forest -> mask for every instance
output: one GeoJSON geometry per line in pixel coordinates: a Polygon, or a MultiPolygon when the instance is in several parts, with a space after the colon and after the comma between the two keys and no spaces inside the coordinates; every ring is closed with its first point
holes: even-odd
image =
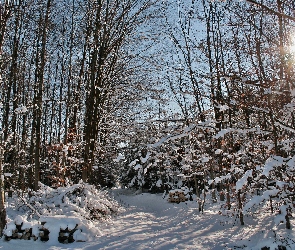
{"type": "Polygon", "coordinates": [[[46,187],[56,190],[63,187],[73,187],[84,183],[100,190],[122,188],[157,194],[167,194],[174,189],[188,189],[190,198],[198,204],[198,210],[203,213],[205,204],[224,202],[224,209],[236,213],[241,226],[245,224],[244,217],[250,210],[261,211],[266,206],[274,218],[279,215],[286,228],[291,229],[291,220],[295,202],[295,79],[294,75],[295,55],[295,2],[290,0],[234,0],[230,1],[194,0],[14,0],[0,0],[0,213],[0,232],[1,236],[6,224],[5,197],[14,193],[21,197],[31,197],[46,187]]]}

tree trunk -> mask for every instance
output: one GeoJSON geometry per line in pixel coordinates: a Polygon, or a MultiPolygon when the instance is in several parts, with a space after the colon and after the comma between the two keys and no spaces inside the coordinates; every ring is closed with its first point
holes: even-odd
{"type": "Polygon", "coordinates": [[[238,190],[238,201],[239,215],[241,225],[244,225],[244,221],[242,207],[241,192],[242,191],[238,190]]]}
{"type": "MultiPolygon", "coordinates": [[[[3,168],[2,164],[4,153],[3,147],[2,143],[3,143],[2,139],[2,135],[1,134],[0,141],[0,238],[3,234],[3,230],[6,224],[6,213],[5,204],[4,179],[3,168]]],[[[1,9],[0,14],[0,70],[2,69],[2,47],[6,31],[6,24],[11,14],[11,10],[12,9],[8,8],[9,3],[5,1],[4,5],[0,4],[1,9]]],[[[2,72],[0,71],[0,81],[2,81],[2,72]]]]}
{"type": "Polygon", "coordinates": [[[2,164],[3,156],[4,151],[2,147],[2,140],[1,138],[0,153],[0,238],[3,234],[3,230],[6,224],[6,211],[4,203],[5,201],[4,183],[4,176],[2,164]]]}
{"type": "Polygon", "coordinates": [[[227,182],[226,185],[226,193],[227,207],[229,211],[231,208],[230,192],[230,184],[228,180],[225,182],[227,182]]]}
{"type": "Polygon", "coordinates": [[[40,55],[37,55],[37,57],[40,57],[40,66],[38,63],[36,66],[36,82],[37,86],[36,91],[37,91],[36,96],[36,106],[35,110],[36,114],[35,130],[36,132],[34,162],[35,166],[34,173],[34,191],[38,190],[38,184],[40,177],[40,159],[41,137],[41,132],[42,110],[42,104],[43,88],[44,82],[45,60],[46,50],[47,30],[48,26],[50,9],[51,5],[51,0],[47,0],[46,12],[42,29],[42,35],[41,39],[42,45],[40,55]]]}

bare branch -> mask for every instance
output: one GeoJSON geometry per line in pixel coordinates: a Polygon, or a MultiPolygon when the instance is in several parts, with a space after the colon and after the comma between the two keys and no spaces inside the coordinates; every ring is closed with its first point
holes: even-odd
{"type": "Polygon", "coordinates": [[[282,13],[279,12],[274,10],[263,4],[256,2],[258,1],[252,0],[245,0],[248,2],[263,8],[270,12],[271,13],[277,15],[277,16],[285,18],[290,20],[295,21],[295,17],[282,13]]]}

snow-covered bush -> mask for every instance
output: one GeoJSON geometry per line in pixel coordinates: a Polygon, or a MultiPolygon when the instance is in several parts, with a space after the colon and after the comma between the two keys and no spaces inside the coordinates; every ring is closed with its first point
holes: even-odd
{"type": "MultiPolygon", "coordinates": [[[[255,194],[245,201],[245,205],[243,209],[245,214],[257,209],[259,210],[266,204],[268,204],[270,210],[273,214],[276,225],[280,224],[282,222],[286,222],[286,228],[290,228],[290,223],[289,218],[294,208],[294,172],[295,166],[294,162],[295,156],[291,157],[284,158],[280,156],[270,156],[266,161],[264,165],[260,168],[257,167],[256,172],[256,177],[252,181],[252,188],[254,188],[260,192],[251,192],[255,194]]],[[[249,186],[248,190],[251,189],[249,186]]]]}
{"type": "Polygon", "coordinates": [[[118,213],[120,207],[118,203],[110,197],[107,191],[102,191],[95,188],[95,186],[80,182],[81,183],[66,187],[60,187],[56,189],[51,188],[40,183],[40,189],[36,192],[31,192],[30,196],[23,197],[23,202],[18,202],[16,209],[29,213],[34,217],[37,215],[52,216],[59,215],[74,216],[90,220],[96,220],[104,218],[113,214],[118,213]]]}

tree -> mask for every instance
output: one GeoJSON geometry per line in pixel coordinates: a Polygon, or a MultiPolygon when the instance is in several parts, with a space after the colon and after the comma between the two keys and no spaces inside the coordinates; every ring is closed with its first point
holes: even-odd
{"type": "MultiPolygon", "coordinates": [[[[5,38],[7,26],[7,23],[12,14],[12,7],[13,7],[10,2],[11,1],[4,1],[4,3],[0,2],[0,83],[3,88],[2,72],[3,62],[3,51],[2,49],[5,38]]],[[[0,192],[0,236],[2,236],[4,227],[5,227],[6,223],[6,211],[4,201],[5,201],[4,182],[4,175],[2,162],[4,157],[3,137],[3,133],[1,130],[0,139],[0,192]]]]}
{"type": "Polygon", "coordinates": [[[88,11],[91,16],[89,23],[91,31],[89,42],[89,66],[85,83],[86,93],[84,129],[84,162],[82,178],[86,182],[91,175],[92,168],[97,150],[96,143],[102,141],[104,130],[99,128],[106,122],[105,112],[107,104],[117,87],[124,82],[124,77],[126,77],[126,72],[122,71],[122,66],[120,62],[123,46],[126,40],[136,27],[144,18],[144,13],[152,3],[151,1],[142,2],[140,1],[129,1],[125,2],[113,1],[99,1],[96,3],[90,3],[88,11]]]}
{"type": "Polygon", "coordinates": [[[6,224],[6,217],[5,200],[4,183],[4,177],[3,166],[2,164],[4,152],[3,150],[2,139],[2,134],[1,136],[0,153],[0,174],[1,178],[0,183],[0,236],[4,235],[3,234],[3,230],[6,224]]]}

